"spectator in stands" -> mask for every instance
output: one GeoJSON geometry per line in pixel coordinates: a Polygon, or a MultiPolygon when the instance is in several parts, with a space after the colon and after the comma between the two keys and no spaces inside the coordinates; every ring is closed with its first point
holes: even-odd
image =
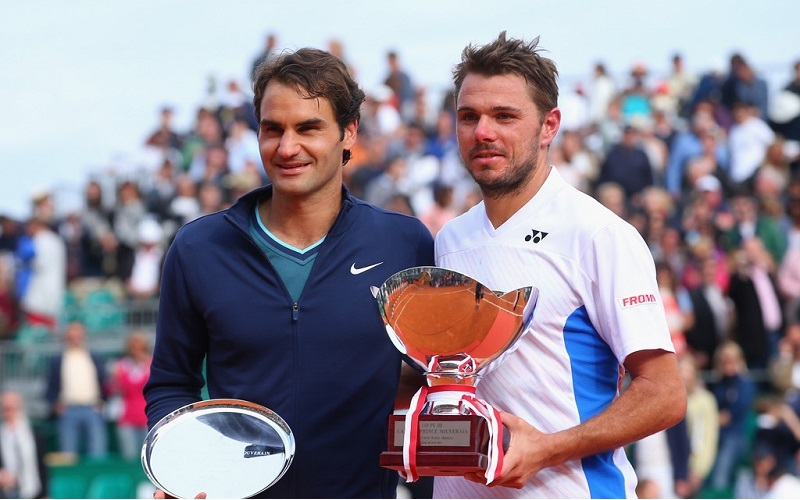
{"type": "Polygon", "coordinates": [[[720,285],[719,273],[721,268],[727,267],[710,245],[697,245],[694,258],[695,264],[698,268],[700,282],[698,286],[689,289],[689,295],[692,303],[693,319],[693,324],[686,332],[687,344],[696,361],[699,368],[705,370],[713,369],[712,362],[719,345],[729,339],[733,313],[733,305],[725,292],[726,288],[720,285]]]}
{"type": "Polygon", "coordinates": [[[175,225],[174,230],[169,231],[171,235],[175,233],[178,228],[202,215],[200,204],[197,194],[197,185],[188,173],[180,173],[175,180],[176,190],[175,197],[171,200],[167,211],[169,215],[169,221],[175,225]]]}
{"type": "Polygon", "coordinates": [[[734,224],[722,235],[723,248],[729,252],[740,248],[744,241],[752,237],[758,237],[771,256],[774,263],[781,262],[786,249],[786,235],[782,233],[780,226],[775,219],[765,215],[760,211],[757,199],[753,195],[750,190],[745,188],[739,190],[732,195],[730,199],[731,210],[734,217],[734,224]]]}
{"type": "Polygon", "coordinates": [[[357,73],[356,69],[351,62],[345,53],[344,45],[342,41],[336,38],[328,39],[328,51],[343,61],[347,67],[349,74],[355,79],[357,79],[357,73]]]}
{"type": "Polygon", "coordinates": [[[28,325],[44,327],[54,332],[58,326],[65,298],[67,272],[66,265],[66,245],[59,235],[52,231],[45,221],[35,217],[28,220],[26,228],[26,237],[19,241],[18,255],[19,269],[24,275],[17,288],[23,319],[28,325]]]}
{"type": "Polygon", "coordinates": [[[779,265],[777,276],[777,285],[785,305],[785,317],[790,318],[795,317],[800,308],[800,197],[789,197],[786,202],[786,209],[790,222],[787,238],[787,249],[779,265]]]}
{"type": "Polygon", "coordinates": [[[629,209],[628,201],[624,190],[622,186],[615,182],[605,182],[598,184],[594,191],[595,196],[601,204],[623,219],[628,219],[629,209]]]}
{"type": "Polygon", "coordinates": [[[251,66],[251,74],[254,75],[256,70],[260,64],[276,55],[278,51],[278,39],[276,33],[268,33],[265,38],[262,51],[253,59],[251,66]]]}
{"type": "MultiPolygon", "coordinates": [[[[230,125],[229,132],[224,144],[225,148],[228,153],[228,166],[231,174],[241,174],[247,171],[249,164],[260,165],[260,160],[258,143],[258,139],[255,131],[250,128],[245,117],[238,115],[230,125]]],[[[260,176],[262,172],[258,172],[260,176]]]]}
{"type": "Polygon", "coordinates": [[[665,262],[658,261],[656,265],[656,277],[662,303],[664,307],[670,334],[675,350],[676,356],[680,357],[687,352],[687,344],[685,332],[692,326],[693,318],[692,304],[688,293],[676,280],[672,268],[665,262]]]}
{"type": "Polygon", "coordinates": [[[574,131],[565,130],[560,132],[560,140],[557,146],[561,151],[563,162],[559,171],[570,184],[584,192],[589,193],[592,186],[596,180],[599,170],[599,166],[596,156],[587,149],[583,141],[582,135],[574,131]]]}
{"type": "Polygon", "coordinates": [[[657,483],[660,494],[659,498],[684,498],[689,490],[689,467],[690,447],[686,419],[683,419],[676,425],[643,438],[632,444],[633,465],[639,480],[650,480],[657,483]]]}
{"type": "Polygon", "coordinates": [[[146,187],[143,191],[143,197],[145,201],[148,213],[162,220],[169,218],[169,206],[171,202],[176,195],[176,183],[177,171],[176,162],[170,157],[165,157],[156,170],[151,180],[147,182],[146,187]]]}
{"type": "Polygon", "coordinates": [[[0,255],[14,252],[17,247],[17,241],[21,236],[23,231],[22,224],[14,218],[7,215],[0,214],[0,255]]]}
{"type": "Polygon", "coordinates": [[[652,166],[648,157],[641,147],[640,142],[641,133],[632,125],[626,125],[624,131],[622,140],[611,148],[601,165],[597,183],[613,182],[622,186],[629,202],[635,206],[639,203],[638,199],[645,188],[654,185],[652,166]]]}
{"type": "Polygon", "coordinates": [[[105,390],[106,367],[102,358],[89,350],[86,341],[86,327],[81,321],[73,321],[67,325],[64,331],[64,350],[51,361],[47,380],[46,397],[58,425],[59,451],[77,456],[83,452],[94,458],[103,458],[107,452],[107,431],[102,412],[102,408],[106,397],[105,390]],[[81,444],[85,444],[86,450],[82,449],[81,444]]]}
{"type": "Polygon", "coordinates": [[[122,406],[116,422],[117,437],[121,455],[125,460],[134,461],[140,456],[142,445],[148,432],[143,389],[149,377],[150,371],[151,358],[148,335],[142,331],[134,331],[128,337],[124,356],[113,363],[111,369],[111,376],[110,393],[120,398],[122,406]]]}
{"type": "Polygon", "coordinates": [[[390,152],[401,155],[405,159],[406,167],[404,175],[401,180],[403,193],[408,196],[415,214],[425,213],[433,204],[433,185],[440,173],[440,162],[438,158],[427,151],[424,130],[421,124],[415,122],[408,124],[405,128],[405,136],[394,143],[393,148],[390,144],[390,152]]]}
{"type": "Polygon", "coordinates": [[[57,226],[57,217],[55,209],[55,200],[51,191],[43,189],[38,189],[33,192],[31,198],[32,210],[31,217],[39,220],[52,230],[56,230],[57,226]]]}
{"type": "Polygon", "coordinates": [[[230,173],[228,162],[228,153],[225,147],[221,144],[210,144],[205,147],[201,162],[199,156],[193,164],[193,167],[197,167],[201,169],[199,171],[189,171],[196,183],[212,183],[218,186],[223,186],[225,177],[230,173]]]}
{"type": "Polygon", "coordinates": [[[756,392],[756,386],[749,373],[741,347],[735,341],[727,341],[720,345],[715,354],[712,390],[718,404],[720,430],[718,451],[709,481],[712,488],[719,492],[731,487],[733,483],[735,468],[747,452],[745,448],[748,437],[746,431],[747,419],[752,409],[756,392]]]}
{"type": "MultiPolygon", "coordinates": [[[[800,110],[800,59],[793,64],[793,73],[791,79],[775,97],[770,104],[770,108],[769,123],[775,132],[796,145],[800,145],[800,110]]],[[[798,158],[793,159],[797,165],[798,158]]]]}
{"type": "Polygon", "coordinates": [[[754,103],[746,101],[738,101],[733,104],[732,111],[734,122],[729,131],[727,144],[730,151],[729,175],[733,183],[752,189],[754,187],[756,174],[766,158],[769,147],[775,140],[775,134],[765,121],[759,116],[757,107],[754,103]]]}
{"type": "Polygon", "coordinates": [[[692,159],[703,156],[704,152],[703,138],[713,139],[716,143],[714,150],[714,165],[727,166],[727,159],[728,155],[725,141],[720,141],[722,130],[715,120],[711,102],[703,101],[695,105],[690,120],[691,128],[676,134],[670,147],[669,157],[665,168],[664,177],[665,186],[675,200],[680,200],[684,191],[692,187],[686,176],[687,166],[692,159]]]}
{"type": "Polygon", "coordinates": [[[786,147],[786,142],[783,137],[776,135],[774,140],[768,147],[764,158],[755,175],[754,182],[754,191],[761,198],[768,196],[779,201],[787,189],[791,176],[791,169],[789,156],[785,153],[786,147]]]}
{"type": "Polygon", "coordinates": [[[82,242],[85,240],[85,230],[83,226],[78,212],[72,211],[65,216],[60,222],[58,226],[58,233],[65,245],[66,257],[66,278],[68,284],[82,277],[83,246],[82,242]]]}
{"type": "Polygon", "coordinates": [[[679,229],[673,225],[667,225],[664,229],[660,238],[656,241],[652,241],[650,248],[655,262],[661,261],[668,265],[675,277],[677,286],[688,294],[680,279],[683,275],[688,257],[688,251],[684,243],[679,229]]]}
{"type": "Polygon", "coordinates": [[[788,319],[784,335],[779,342],[778,354],[772,358],[769,368],[770,381],[773,387],[780,395],[785,396],[794,393],[800,392],[800,313],[796,312],[794,316],[788,319]]]}
{"type": "Polygon", "coordinates": [[[224,131],[217,117],[213,111],[202,107],[197,111],[195,126],[184,141],[181,153],[183,160],[182,170],[188,172],[197,183],[202,179],[206,170],[206,157],[208,148],[224,143],[224,131]]]}
{"type": "Polygon", "coordinates": [[[397,99],[396,106],[401,115],[404,120],[409,121],[413,118],[414,111],[415,87],[410,76],[401,65],[398,51],[391,50],[386,53],[386,60],[388,67],[388,72],[383,83],[394,91],[395,97],[397,99]]]}
{"type": "Polygon", "coordinates": [[[420,220],[423,222],[434,237],[445,223],[459,215],[459,213],[453,207],[453,187],[442,183],[435,183],[433,189],[434,204],[425,212],[419,215],[420,220]]]}
{"type": "Polygon", "coordinates": [[[441,160],[450,153],[454,153],[458,154],[458,147],[455,132],[455,117],[451,112],[444,110],[440,110],[436,116],[436,121],[432,132],[427,133],[426,144],[426,151],[441,160]]]}
{"type": "Polygon", "coordinates": [[[613,78],[609,74],[603,62],[595,62],[593,69],[593,77],[588,91],[589,109],[590,119],[595,127],[604,119],[608,112],[609,106],[611,102],[615,97],[617,93],[616,83],[613,78]]]}
{"type": "Polygon", "coordinates": [[[750,466],[738,475],[733,489],[731,490],[733,494],[732,498],[743,499],[770,498],[770,485],[771,481],[770,477],[777,466],[777,459],[775,451],[768,446],[764,445],[755,447],[751,454],[751,461],[750,466]]]}
{"type": "Polygon", "coordinates": [[[756,491],[767,490],[760,498],[798,498],[800,481],[797,477],[797,467],[796,456],[800,435],[800,420],[796,411],[782,399],[769,396],[760,399],[756,404],[756,409],[759,413],[756,422],[756,428],[753,440],[752,464],[753,472],[744,471],[736,486],[737,495],[751,492],[742,490],[742,486],[755,487],[756,491]]]}
{"type": "Polygon", "coordinates": [[[254,132],[258,129],[258,125],[255,120],[255,115],[252,104],[248,97],[248,93],[244,90],[236,79],[229,79],[226,84],[224,93],[220,97],[218,106],[215,112],[219,120],[223,130],[223,136],[230,136],[233,124],[237,121],[241,120],[246,127],[254,132]]]}
{"type": "Polygon", "coordinates": [[[777,354],[777,344],[783,320],[782,309],[774,283],[775,263],[758,237],[752,237],[743,241],[742,248],[732,253],[732,270],[728,293],[736,311],[736,319],[734,327],[734,337],[744,351],[748,367],[752,369],[765,369],[769,359],[777,354]]]}
{"type": "Polygon", "coordinates": [[[126,290],[129,296],[136,300],[147,300],[157,296],[160,286],[161,268],[163,263],[164,249],[164,240],[163,230],[160,223],[153,218],[149,217],[142,220],[139,225],[138,232],[138,244],[134,253],[131,276],[126,283],[126,290]]]}
{"type": "Polygon", "coordinates": [[[628,85],[620,92],[620,109],[622,122],[627,124],[649,120],[652,115],[652,90],[647,83],[648,71],[646,64],[642,61],[637,61],[633,66],[630,72],[630,79],[628,85]]]}
{"type": "Polygon", "coordinates": [[[113,212],[106,204],[103,194],[103,187],[98,180],[90,179],[84,187],[84,206],[80,213],[81,223],[85,231],[82,242],[83,248],[82,253],[83,259],[81,273],[83,277],[110,277],[115,275],[117,267],[117,252],[118,242],[112,228],[113,212]]]}
{"type": "Polygon", "coordinates": [[[668,94],[673,100],[676,106],[670,111],[676,115],[685,117],[689,114],[688,107],[698,81],[697,76],[686,68],[682,54],[676,52],[671,59],[671,69],[666,81],[668,94]]]}
{"type": "MultiPolygon", "coordinates": [[[[708,245],[716,252],[722,254],[723,250],[722,234],[724,230],[732,228],[735,222],[733,216],[719,203],[722,199],[718,182],[710,177],[705,177],[699,181],[695,190],[691,195],[689,204],[684,209],[681,215],[681,229],[684,235],[684,242],[690,250],[699,245],[708,245]]],[[[682,279],[687,289],[692,289],[699,285],[700,281],[696,266],[691,265],[684,268],[684,274],[682,279]]],[[[727,278],[718,282],[723,289],[727,289],[727,278]]]]}
{"type": "Polygon", "coordinates": [[[686,422],[689,435],[690,448],[688,486],[685,498],[697,498],[712,468],[717,452],[719,433],[719,412],[715,397],[706,387],[700,375],[695,357],[691,355],[683,355],[678,361],[680,370],[687,392],[687,407],[686,422]]]}
{"type": "MultiPolygon", "coordinates": [[[[700,132],[699,138],[701,147],[700,151],[687,157],[684,169],[682,187],[686,194],[681,201],[686,203],[694,192],[717,193],[721,196],[727,196],[733,191],[734,186],[728,174],[728,165],[722,164],[719,152],[721,136],[721,129],[716,128],[716,132],[710,131],[700,132]]],[[[717,209],[721,200],[717,200],[712,209],[717,209]]]]}
{"type": "Polygon", "coordinates": [[[147,215],[147,210],[142,198],[139,186],[133,180],[125,180],[119,185],[117,203],[113,209],[112,226],[117,242],[116,261],[117,265],[116,276],[124,282],[128,280],[132,269],[135,250],[138,246],[138,228],[140,223],[147,215]]]}
{"type": "Polygon", "coordinates": [[[363,119],[363,125],[359,126],[363,129],[365,137],[372,139],[380,137],[388,139],[393,138],[401,132],[403,121],[402,117],[396,106],[396,97],[393,90],[388,85],[378,85],[367,91],[365,101],[362,105],[363,119]]]}
{"type": "Polygon", "coordinates": [[[403,179],[406,172],[406,162],[405,158],[399,155],[395,155],[387,161],[383,170],[376,176],[370,179],[366,184],[364,188],[363,199],[369,203],[373,204],[380,207],[386,208],[394,197],[403,193],[404,187],[403,179]]]}
{"type": "Polygon", "coordinates": [[[16,332],[18,320],[17,300],[14,293],[13,286],[13,260],[4,255],[0,251],[0,341],[11,338],[16,332]]]}
{"type": "Polygon", "coordinates": [[[754,114],[764,120],[768,118],[768,86],[765,80],[756,74],[754,69],[741,53],[734,53],[730,58],[730,69],[726,80],[721,89],[721,101],[732,113],[737,103],[746,102],[752,104],[755,108],[754,114]]]}
{"type": "Polygon", "coordinates": [[[221,186],[215,182],[206,181],[199,184],[198,191],[198,198],[200,213],[199,215],[206,215],[220,211],[228,206],[228,200],[226,195],[221,186]]]}
{"type": "Polygon", "coordinates": [[[160,120],[156,129],[149,135],[145,141],[146,146],[154,147],[164,151],[173,150],[179,151],[181,147],[181,136],[173,129],[174,109],[170,106],[166,105],[161,108],[159,114],[160,120]]]}
{"type": "Polygon", "coordinates": [[[47,498],[47,488],[48,470],[44,462],[46,447],[44,436],[32,426],[25,411],[22,395],[13,391],[5,391],[0,396],[0,498],[47,498]]]}

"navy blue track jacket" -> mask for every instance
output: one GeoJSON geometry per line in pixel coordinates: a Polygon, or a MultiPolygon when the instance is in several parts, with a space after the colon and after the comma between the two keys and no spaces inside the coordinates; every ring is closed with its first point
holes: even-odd
{"type": "Polygon", "coordinates": [[[207,356],[207,385],[210,398],[238,398],[264,405],[279,414],[294,431],[297,446],[294,461],[284,477],[261,495],[269,497],[370,498],[395,497],[397,472],[379,467],[379,454],[386,448],[388,422],[399,380],[401,356],[388,337],[369,286],[379,286],[396,271],[419,265],[433,265],[433,239],[420,220],[374,207],[351,196],[345,187],[341,212],[324,240],[300,299],[295,304],[268,259],[248,234],[248,224],[258,201],[271,195],[271,185],[242,196],[230,209],[194,220],[180,229],[166,256],[163,272],[156,341],[150,378],[144,390],[150,427],[173,410],[201,399],[203,359],[207,356]]]}

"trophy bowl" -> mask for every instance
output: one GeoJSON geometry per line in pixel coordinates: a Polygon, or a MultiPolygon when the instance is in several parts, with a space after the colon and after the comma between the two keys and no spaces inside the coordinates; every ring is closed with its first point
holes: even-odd
{"type": "Polygon", "coordinates": [[[212,399],[190,404],[171,412],[151,428],[143,444],[141,458],[143,469],[153,484],[167,494],[177,498],[194,498],[199,492],[205,492],[208,498],[246,498],[260,493],[278,481],[290,466],[294,455],[295,443],[291,429],[274,411],[251,402],[235,399],[212,399]]]}
{"type": "MultiPolygon", "coordinates": [[[[423,387],[406,415],[397,414],[390,416],[389,447],[381,456],[381,466],[417,475],[461,475],[490,467],[492,442],[495,448],[506,438],[499,423],[499,413],[473,395],[480,376],[514,350],[532,316],[538,297],[538,289],[530,286],[507,292],[493,291],[470,276],[442,267],[423,266],[405,269],[389,277],[381,287],[371,287],[388,335],[398,350],[404,354],[424,372],[428,387],[423,387]]],[[[494,453],[502,455],[502,449],[494,453]]]]}

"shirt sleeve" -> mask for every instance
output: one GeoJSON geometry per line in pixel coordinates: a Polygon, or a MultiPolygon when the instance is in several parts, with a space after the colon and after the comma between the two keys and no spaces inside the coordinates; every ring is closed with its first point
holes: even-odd
{"type": "Polygon", "coordinates": [[[183,406],[200,400],[202,389],[205,383],[202,368],[207,349],[207,338],[205,325],[202,318],[192,304],[190,292],[181,263],[179,245],[177,241],[169,249],[164,266],[158,317],[156,339],[151,366],[150,377],[144,389],[148,426],[151,427],[167,414],[183,406]]]}
{"type": "Polygon", "coordinates": [[[583,265],[592,283],[592,297],[587,297],[585,303],[594,305],[590,314],[601,336],[622,363],[632,352],[657,349],[674,352],[674,348],[669,334],[664,307],[657,285],[653,258],[647,246],[634,227],[621,220],[606,225],[595,234],[582,259],[583,265]]]}

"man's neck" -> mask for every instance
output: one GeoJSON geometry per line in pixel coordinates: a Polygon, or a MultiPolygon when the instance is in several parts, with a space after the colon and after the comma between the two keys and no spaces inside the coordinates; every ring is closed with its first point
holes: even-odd
{"type": "Polygon", "coordinates": [[[316,243],[327,235],[340,211],[343,197],[342,191],[338,190],[336,194],[328,194],[318,193],[314,196],[300,199],[293,197],[283,196],[279,193],[273,193],[272,197],[262,202],[259,209],[259,215],[264,226],[273,234],[282,241],[298,249],[304,249],[316,243]]]}
{"type": "Polygon", "coordinates": [[[517,192],[496,197],[486,196],[484,193],[484,205],[486,210],[487,216],[495,229],[499,228],[503,224],[507,221],[526,204],[530,201],[541,188],[550,172],[550,164],[545,164],[537,167],[536,171],[529,181],[517,192]]]}

